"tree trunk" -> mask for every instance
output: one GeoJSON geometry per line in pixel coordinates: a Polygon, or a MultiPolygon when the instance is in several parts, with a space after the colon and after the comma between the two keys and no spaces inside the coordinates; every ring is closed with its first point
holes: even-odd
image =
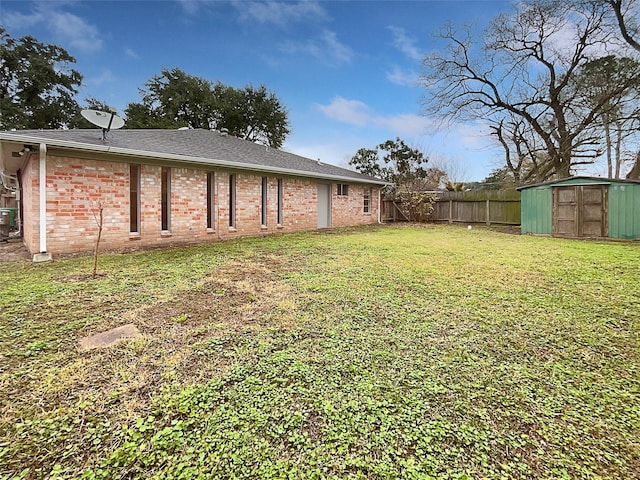
{"type": "Polygon", "coordinates": [[[617,129],[616,133],[615,158],[615,177],[613,178],[620,179],[620,171],[622,162],[621,153],[621,147],[623,134],[622,130],[623,126],[619,120],[616,124],[617,129]]]}
{"type": "Polygon", "coordinates": [[[635,163],[629,173],[627,174],[626,178],[632,180],[640,180],[640,151],[638,151],[636,155],[635,163]]]}
{"type": "Polygon", "coordinates": [[[606,146],[607,173],[607,178],[613,178],[612,146],[611,138],[610,125],[607,117],[604,123],[605,136],[606,146]]]}
{"type": "Polygon", "coordinates": [[[101,238],[101,235],[103,227],[103,206],[100,202],[98,205],[98,217],[97,221],[98,225],[98,235],[95,246],[94,253],[94,258],[92,276],[95,279],[97,275],[98,251],[101,238]]]}
{"type": "Polygon", "coordinates": [[[571,154],[563,154],[563,156],[556,161],[556,165],[555,172],[558,179],[570,178],[571,174],[570,172],[571,164],[571,154]]]}

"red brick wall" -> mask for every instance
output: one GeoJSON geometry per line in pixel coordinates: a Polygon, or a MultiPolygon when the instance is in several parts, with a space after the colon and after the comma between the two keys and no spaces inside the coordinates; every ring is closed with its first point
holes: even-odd
{"type": "MultiPolygon", "coordinates": [[[[170,168],[170,231],[161,231],[161,166],[140,165],[140,233],[130,233],[129,177],[130,164],[47,155],[47,252],[54,254],[93,250],[99,228],[93,216],[99,201],[103,206],[104,221],[101,249],[129,249],[148,246],[165,246],[206,242],[243,236],[253,236],[279,232],[312,230],[317,228],[317,182],[311,179],[283,177],[283,216],[281,225],[277,225],[277,176],[267,176],[267,225],[261,225],[262,174],[219,170],[215,172],[215,180],[213,228],[207,230],[207,171],[190,168],[170,168]],[[235,174],[236,182],[235,229],[229,226],[229,173],[235,174]]],[[[332,226],[341,226],[373,223],[377,221],[377,189],[372,187],[371,214],[363,214],[363,198],[364,186],[350,183],[348,197],[337,197],[335,182],[332,186],[332,226]]],[[[23,174],[25,225],[25,243],[33,254],[39,250],[38,169],[39,160],[35,156],[29,163],[23,174]]]]}
{"type": "Polygon", "coordinates": [[[371,188],[370,209],[370,213],[364,213],[364,193],[368,186],[356,184],[348,184],[348,196],[337,195],[337,186],[334,182],[332,185],[332,226],[336,227],[358,225],[373,223],[377,221],[378,190],[375,188],[371,188]]]}
{"type": "Polygon", "coordinates": [[[51,253],[84,251],[92,249],[98,233],[99,207],[103,207],[103,221],[102,244],[118,248],[123,244],[122,233],[128,231],[129,221],[128,203],[129,171],[127,164],[89,160],[83,160],[47,155],[47,251],[51,253]]]}

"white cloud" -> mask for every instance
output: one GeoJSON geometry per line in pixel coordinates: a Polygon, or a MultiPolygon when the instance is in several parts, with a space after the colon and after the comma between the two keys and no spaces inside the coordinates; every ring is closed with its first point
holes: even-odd
{"type": "Polygon", "coordinates": [[[114,82],[115,78],[111,70],[107,69],[103,69],[97,76],[85,77],[84,82],[85,86],[94,88],[103,86],[110,83],[114,82]]]}
{"type": "Polygon", "coordinates": [[[88,23],[81,18],[73,14],[66,12],[52,12],[49,17],[48,21],[49,27],[53,32],[56,35],[66,39],[72,47],[84,52],[93,52],[101,50],[103,42],[96,27],[88,23]]]}
{"type": "Polygon", "coordinates": [[[335,32],[328,31],[324,31],[321,38],[323,44],[323,48],[336,63],[349,63],[353,54],[352,50],[340,42],[338,40],[335,32]]]}
{"type": "Polygon", "coordinates": [[[201,4],[205,4],[203,0],[176,0],[180,5],[185,13],[189,15],[195,15],[199,10],[201,4]]]}
{"type": "Polygon", "coordinates": [[[353,55],[352,50],[338,40],[335,32],[328,31],[323,32],[319,39],[300,43],[291,41],[285,42],[280,45],[280,49],[284,52],[290,54],[300,54],[312,56],[329,65],[338,65],[350,62],[353,55]]]}
{"type": "Polygon", "coordinates": [[[349,100],[338,96],[334,98],[329,105],[318,105],[318,109],[327,117],[340,122],[362,127],[370,123],[374,115],[369,106],[362,102],[355,100],[349,100]]]}
{"type": "Polygon", "coordinates": [[[318,143],[312,141],[308,142],[299,141],[289,138],[284,145],[284,149],[289,152],[311,159],[318,159],[325,163],[336,165],[346,168],[353,169],[348,163],[350,158],[357,152],[357,150],[367,144],[366,140],[362,139],[344,138],[338,135],[332,135],[331,137],[318,143]]]}
{"type": "Polygon", "coordinates": [[[336,96],[329,105],[317,105],[317,107],[326,117],[339,122],[361,127],[375,128],[389,131],[395,135],[406,136],[425,135],[433,128],[433,122],[426,117],[415,114],[408,113],[392,115],[384,115],[377,113],[364,103],[356,100],[351,100],[336,96]]]}
{"type": "Polygon", "coordinates": [[[40,13],[24,14],[13,12],[6,12],[3,16],[3,22],[5,26],[11,29],[25,28],[29,28],[34,26],[38,23],[43,21],[43,17],[40,13]]]}
{"type": "Polygon", "coordinates": [[[414,136],[427,134],[433,127],[433,123],[426,117],[415,114],[400,114],[392,116],[379,116],[375,117],[375,122],[378,126],[386,128],[398,135],[409,135],[414,136]]]}
{"type": "Polygon", "coordinates": [[[246,1],[234,0],[232,4],[238,10],[240,20],[244,22],[257,22],[261,24],[272,24],[280,26],[284,26],[290,22],[297,22],[309,19],[326,19],[328,15],[321,5],[315,1],[289,2],[275,1],[271,0],[265,1],[246,1]]]}
{"type": "Polygon", "coordinates": [[[394,65],[391,71],[386,72],[386,76],[387,80],[394,84],[402,86],[414,87],[419,86],[419,75],[416,71],[412,70],[403,69],[396,65],[394,65]]]}
{"type": "Polygon", "coordinates": [[[127,57],[134,60],[139,59],[139,55],[132,49],[128,47],[125,47],[124,52],[126,57],[127,57]]]}
{"type": "Polygon", "coordinates": [[[406,56],[410,59],[418,61],[421,61],[423,57],[423,52],[415,45],[416,41],[415,39],[408,36],[403,28],[392,26],[387,27],[393,34],[394,39],[393,44],[397,48],[406,56]]]}
{"type": "Polygon", "coordinates": [[[20,14],[9,12],[4,15],[5,26],[17,28],[26,28],[41,27],[49,31],[73,55],[75,49],[84,53],[95,52],[101,50],[103,43],[97,28],[87,22],[82,18],[63,9],[67,4],[56,2],[39,2],[34,4],[34,8],[30,14],[20,14]]]}

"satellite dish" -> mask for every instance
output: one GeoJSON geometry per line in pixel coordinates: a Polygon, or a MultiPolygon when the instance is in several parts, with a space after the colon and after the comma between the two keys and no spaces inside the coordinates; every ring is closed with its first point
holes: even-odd
{"type": "Polygon", "coordinates": [[[106,133],[113,129],[118,129],[123,127],[125,123],[123,119],[115,114],[115,111],[109,112],[104,112],[90,109],[86,109],[81,111],[82,116],[91,123],[99,127],[103,130],[103,141],[105,138],[106,133]]]}

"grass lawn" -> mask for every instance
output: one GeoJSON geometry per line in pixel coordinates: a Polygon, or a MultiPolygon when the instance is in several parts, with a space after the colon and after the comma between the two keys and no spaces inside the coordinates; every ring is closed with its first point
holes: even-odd
{"type": "Polygon", "coordinates": [[[100,278],[86,279],[93,259],[85,256],[36,266],[26,261],[0,265],[0,478],[160,479],[165,478],[396,478],[409,479],[640,478],[640,243],[591,242],[509,235],[488,230],[441,226],[371,227],[233,241],[206,246],[100,257],[100,278]],[[136,323],[144,336],[103,349],[79,352],[79,338],[128,323],[136,323]]]}

